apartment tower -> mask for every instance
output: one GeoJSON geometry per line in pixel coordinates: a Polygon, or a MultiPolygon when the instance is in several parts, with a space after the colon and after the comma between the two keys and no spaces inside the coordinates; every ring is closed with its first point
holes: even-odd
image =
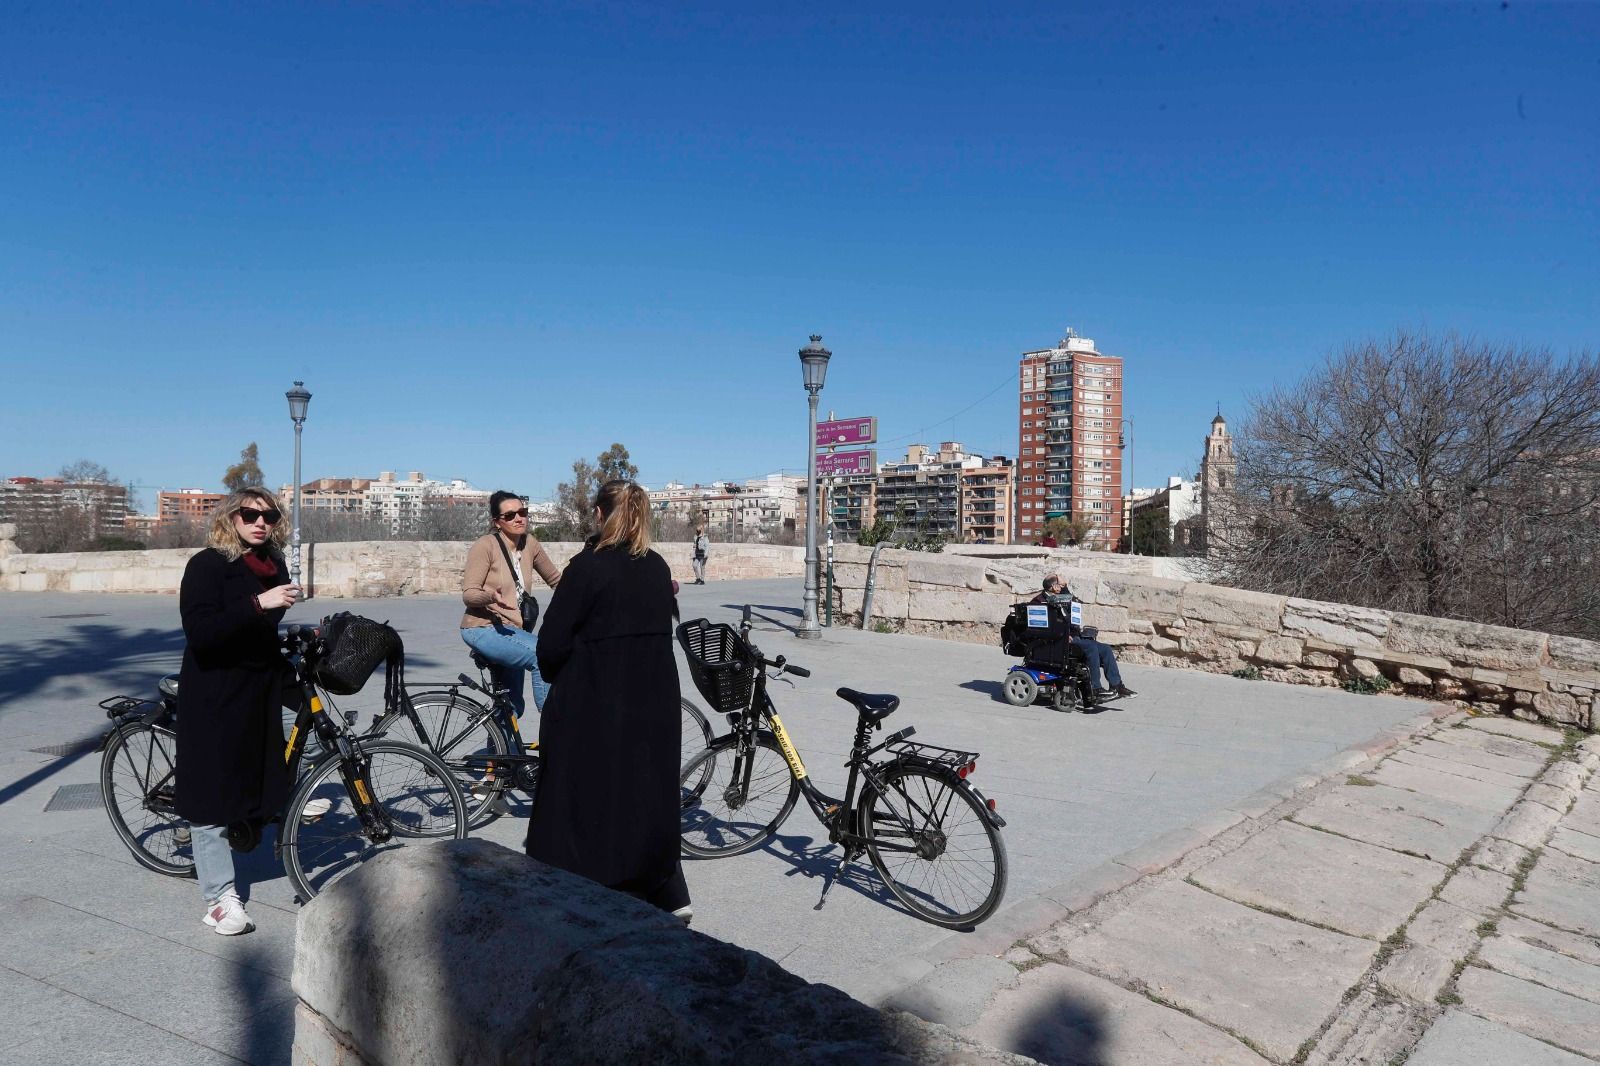
{"type": "Polygon", "coordinates": [[[1081,523],[1087,531],[1083,545],[1116,551],[1122,530],[1122,463],[1120,441],[1123,393],[1122,358],[1099,354],[1093,342],[1069,329],[1065,338],[1054,348],[1025,352],[1020,361],[1019,446],[1016,474],[1017,505],[1014,541],[1028,544],[1043,538],[1047,520],[1061,516],[1081,523]]]}

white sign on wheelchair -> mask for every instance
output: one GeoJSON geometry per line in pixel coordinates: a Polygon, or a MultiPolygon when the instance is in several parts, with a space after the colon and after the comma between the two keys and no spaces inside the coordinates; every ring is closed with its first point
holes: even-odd
{"type": "Polygon", "coordinates": [[[1027,610],[1027,622],[1028,628],[1049,628],[1048,605],[1041,604],[1039,605],[1028,605],[1027,610]]]}
{"type": "Polygon", "coordinates": [[[1072,600],[1070,607],[1070,621],[1073,627],[1082,628],[1082,606],[1078,601],[1072,600]]]}

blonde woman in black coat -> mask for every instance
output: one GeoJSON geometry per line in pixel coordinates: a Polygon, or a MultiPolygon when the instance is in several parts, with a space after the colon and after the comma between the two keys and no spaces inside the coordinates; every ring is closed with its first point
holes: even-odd
{"type": "Polygon", "coordinates": [[[602,486],[594,504],[600,531],[568,565],[545,613],[538,644],[538,666],[552,688],[540,718],[541,781],[525,842],[529,856],[635,896],[688,920],[692,913],[679,859],[679,769],[681,721],[678,679],[672,647],[673,585],[668,564],[650,548],[649,500],[644,490],[632,482],[615,480],[602,486]]]}
{"type": "Polygon", "coordinates": [[[277,624],[301,592],[289,579],[281,551],[288,532],[278,500],[264,489],[252,488],[229,495],[213,513],[207,547],[190,559],[181,583],[179,603],[186,643],[179,686],[181,706],[177,736],[176,809],[190,823],[193,855],[206,910],[202,920],[221,935],[237,935],[255,928],[237,892],[227,828],[230,822],[271,819],[284,805],[292,781],[285,764],[281,705],[285,670],[277,639],[277,624]]]}

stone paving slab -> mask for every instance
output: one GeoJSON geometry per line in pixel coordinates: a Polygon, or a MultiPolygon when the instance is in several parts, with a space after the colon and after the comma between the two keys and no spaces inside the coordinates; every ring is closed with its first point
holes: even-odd
{"type": "Polygon", "coordinates": [[[1600,937],[1600,865],[1572,857],[1558,851],[1545,851],[1511,905],[1514,912],[1558,927],[1593,937],[1600,937]]]}
{"type": "Polygon", "coordinates": [[[1470,1063],[1485,1066],[1589,1066],[1590,1060],[1559,1049],[1499,1024],[1459,1010],[1452,1010],[1445,1013],[1428,1031],[1405,1062],[1407,1066],[1462,1066],[1470,1063]]]}
{"type": "Polygon", "coordinates": [[[1564,825],[1558,825],[1546,846],[1571,856],[1591,862],[1600,863],[1600,837],[1576,831],[1564,825]]]}
{"type": "Polygon", "coordinates": [[[1515,937],[1493,936],[1483,942],[1475,960],[1507,975],[1534,982],[1600,1005],[1600,968],[1530,944],[1515,937]]]}
{"type": "Polygon", "coordinates": [[[1558,929],[1549,925],[1513,915],[1509,915],[1499,920],[1497,931],[1499,935],[1517,938],[1531,944],[1595,966],[1600,967],[1600,939],[1558,929]]]}
{"type": "Polygon", "coordinates": [[[1562,731],[1552,727],[1499,716],[1479,716],[1466,719],[1463,724],[1465,728],[1472,729],[1540,744],[1560,744],[1564,738],[1562,731]]]}
{"type": "Polygon", "coordinates": [[[1339,787],[1314,801],[1293,816],[1297,822],[1370,843],[1449,864],[1455,862],[1465,848],[1477,840],[1494,822],[1494,815],[1440,799],[1384,785],[1339,787]]]}
{"type": "Polygon", "coordinates": [[[1379,767],[1365,776],[1381,783],[1497,814],[1509,808],[1517,801],[1525,786],[1496,784],[1386,759],[1379,767]]]}
{"type": "Polygon", "coordinates": [[[1593,778],[1590,785],[1566,813],[1564,824],[1568,828],[1595,836],[1600,836],[1600,791],[1595,790],[1593,778]]]}
{"type": "Polygon", "coordinates": [[[1531,854],[1530,850],[1522,845],[1496,838],[1482,842],[1473,855],[1472,862],[1476,865],[1513,876],[1517,873],[1526,857],[1531,854]]]}
{"type": "Polygon", "coordinates": [[[1484,968],[1468,967],[1458,979],[1457,988],[1465,1009],[1529,1036],[1589,1057],[1600,1057],[1600,1005],[1484,968]]]}
{"type": "Polygon", "coordinates": [[[1532,763],[1542,767],[1548,761],[1551,751],[1539,744],[1486,732],[1465,726],[1454,727],[1435,733],[1433,739],[1442,744],[1459,747],[1463,747],[1525,763],[1532,763]]]}
{"type": "Polygon", "coordinates": [[[0,1000],[4,1005],[4,1024],[0,1024],[0,1062],[30,1066],[127,1066],[131,1063],[169,1066],[238,1066],[238,1059],[147,1023],[33,979],[0,965],[0,1000]]]}
{"type": "Polygon", "coordinates": [[[1440,898],[1464,910],[1486,917],[1497,913],[1511,893],[1513,883],[1512,876],[1470,865],[1459,867],[1440,891],[1440,898]]]}
{"type": "MultiPolygon", "coordinates": [[[[1491,784],[1501,785],[1519,790],[1526,787],[1531,779],[1537,775],[1537,769],[1521,775],[1463,762],[1455,762],[1411,748],[1407,748],[1394,752],[1384,764],[1396,763],[1437,771],[1441,773],[1491,784]]],[[[1440,749],[1448,750],[1446,745],[1438,745],[1440,749]]],[[[1497,758],[1486,754],[1485,758],[1497,758]]]]}
{"type": "Polygon", "coordinates": [[[1368,965],[1376,947],[1371,942],[1257,911],[1180,882],[1168,882],[1154,888],[1129,908],[1067,946],[1070,961],[1121,982],[1140,982],[1154,995],[1246,1039],[1274,1060],[1285,1060],[1329,1018],[1345,992],[1368,965]]]}
{"type": "Polygon", "coordinates": [[[979,1022],[962,1033],[990,1045],[1063,1066],[1263,1066],[1267,1062],[1237,1040],[1193,1018],[1105,980],[1067,966],[1049,963],[1024,972],[1014,986],[999,993],[979,1022]]]}
{"type": "Polygon", "coordinates": [[[1441,864],[1282,821],[1255,836],[1238,849],[1192,872],[1191,880],[1229,899],[1273,910],[1357,936],[1382,939],[1401,926],[1416,907],[1448,873],[1441,864]]]}
{"type": "Polygon", "coordinates": [[[1469,768],[1484,769],[1527,781],[1539,776],[1548,758],[1548,752],[1528,744],[1524,749],[1513,749],[1517,754],[1496,753],[1481,746],[1492,741],[1480,733],[1465,732],[1458,729],[1444,729],[1404,749],[1405,753],[1440,761],[1455,768],[1457,772],[1466,773],[1469,768]]]}

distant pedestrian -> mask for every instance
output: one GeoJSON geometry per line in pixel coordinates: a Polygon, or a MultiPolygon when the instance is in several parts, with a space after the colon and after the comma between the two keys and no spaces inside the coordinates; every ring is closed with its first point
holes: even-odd
{"type": "Polygon", "coordinates": [[[692,560],[693,569],[695,576],[694,584],[701,585],[706,583],[704,579],[706,564],[709,557],[709,540],[705,533],[705,526],[696,526],[692,560]]]}
{"type": "Polygon", "coordinates": [[[179,606],[186,643],[179,682],[182,708],[177,736],[176,810],[187,822],[199,885],[207,907],[202,921],[220,935],[239,935],[255,928],[237,891],[228,827],[232,823],[264,822],[280,813],[292,783],[284,758],[283,701],[293,690],[285,685],[286,664],[279,650],[277,624],[301,592],[289,579],[281,550],[289,532],[276,498],[262,488],[231,493],[213,513],[206,548],[189,559],[181,584],[179,606]]]}
{"type": "Polygon", "coordinates": [[[594,505],[599,532],[569,564],[546,612],[538,653],[541,669],[553,686],[539,724],[542,773],[525,843],[527,855],[644,900],[687,920],[692,912],[679,858],[679,760],[681,744],[680,693],[671,637],[674,600],[669,564],[649,547],[651,518],[648,494],[633,482],[614,480],[602,485],[594,505]]]}
{"type": "Polygon", "coordinates": [[[525,499],[504,489],[491,495],[488,509],[492,530],[470,546],[464,570],[462,598],[467,608],[461,623],[462,640],[491,663],[496,682],[509,691],[512,705],[519,718],[525,713],[524,674],[532,672],[535,707],[542,708],[549,689],[537,665],[537,639],[526,622],[522,606],[532,598],[529,590],[535,573],[553,589],[562,575],[537,539],[528,532],[529,512],[525,499]]]}

